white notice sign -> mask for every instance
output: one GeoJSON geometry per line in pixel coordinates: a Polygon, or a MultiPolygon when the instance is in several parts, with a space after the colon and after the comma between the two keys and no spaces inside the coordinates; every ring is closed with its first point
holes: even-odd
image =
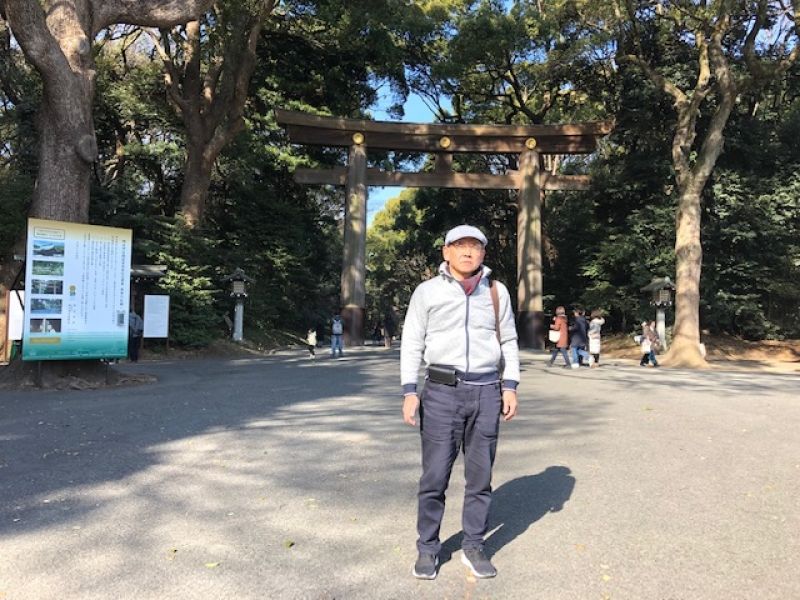
{"type": "Polygon", "coordinates": [[[169,295],[144,295],[144,325],[143,338],[168,338],[169,322],[169,295]]]}
{"type": "Polygon", "coordinates": [[[8,326],[8,339],[13,341],[22,340],[24,328],[24,312],[23,307],[20,301],[24,302],[26,292],[22,291],[12,290],[9,294],[8,305],[9,309],[8,326]]]}

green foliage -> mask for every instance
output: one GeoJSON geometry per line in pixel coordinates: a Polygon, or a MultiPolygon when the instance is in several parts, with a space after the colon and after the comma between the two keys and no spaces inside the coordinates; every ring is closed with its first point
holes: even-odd
{"type": "Polygon", "coordinates": [[[229,271],[241,266],[255,281],[247,302],[252,317],[247,320],[253,328],[262,330],[279,329],[305,333],[308,327],[318,327],[337,310],[341,259],[341,243],[337,220],[338,208],[330,205],[327,198],[310,192],[294,184],[283,164],[273,162],[267,147],[262,146],[256,138],[243,140],[233,151],[240,157],[226,161],[226,184],[219,195],[209,216],[208,225],[218,232],[220,243],[216,252],[217,260],[229,271]],[[257,172],[253,170],[253,158],[260,166],[257,172]]]}
{"type": "Polygon", "coordinates": [[[0,168],[0,213],[3,217],[0,221],[0,255],[5,255],[19,240],[25,229],[27,209],[33,188],[33,182],[21,173],[10,170],[0,168]]]}
{"type": "Polygon", "coordinates": [[[415,206],[415,190],[405,190],[398,196],[389,200],[376,216],[367,234],[367,322],[372,330],[372,324],[389,321],[393,326],[398,324],[399,316],[407,305],[414,288],[431,273],[430,250],[431,239],[423,241],[417,234],[424,214],[415,206]]]}
{"type": "Polygon", "coordinates": [[[440,108],[443,117],[459,122],[539,123],[590,119],[605,115],[614,98],[614,85],[597,31],[585,28],[577,21],[573,4],[569,2],[508,3],[488,0],[469,4],[451,3],[448,27],[443,27],[440,38],[427,46],[428,63],[413,68],[413,87],[443,105],[442,97],[451,100],[452,109],[440,108]]]}
{"type": "MultiPolygon", "coordinates": [[[[135,229],[135,262],[164,264],[169,271],[160,288],[172,296],[173,335],[180,344],[202,345],[225,333],[224,314],[232,314],[233,302],[223,278],[239,266],[253,279],[246,302],[246,337],[256,340],[275,339],[274,332],[305,332],[308,326],[320,326],[338,309],[341,247],[339,224],[342,197],[339,191],[307,189],[293,184],[291,172],[296,166],[313,164],[311,157],[288,145],[274,122],[272,107],[279,106],[348,114],[355,112],[374,98],[368,81],[387,59],[347,25],[314,5],[291,4],[283,18],[269,20],[258,48],[259,61],[252,85],[253,103],[248,107],[246,129],[218,159],[211,185],[206,220],[201,228],[190,234],[175,217],[180,191],[184,151],[182,125],[166,102],[159,65],[129,46],[123,62],[120,46],[108,43],[99,59],[97,121],[105,178],[92,192],[92,220],[135,229]],[[344,42],[352,47],[349,52],[341,52],[344,42]]],[[[339,158],[336,152],[317,153],[315,158],[329,161],[339,158]]],[[[208,49],[224,40],[213,38],[208,49]]]]}
{"type": "Polygon", "coordinates": [[[377,214],[367,236],[367,287],[369,307],[368,322],[381,321],[390,315],[397,322],[401,316],[415,287],[421,282],[435,275],[442,260],[442,249],[445,233],[454,226],[467,223],[477,226],[484,231],[488,239],[486,264],[492,269],[493,277],[505,283],[513,290],[516,281],[515,260],[515,234],[508,235],[510,231],[515,231],[515,217],[506,193],[466,190],[439,190],[422,189],[406,191],[387,203],[383,210],[377,214]]]}
{"type": "MultiPolygon", "coordinates": [[[[321,327],[339,307],[343,190],[295,186],[291,174],[296,167],[343,164],[344,150],[292,147],[274,121],[275,106],[320,114],[363,118],[380,98],[391,97],[391,113],[400,116],[406,95],[413,89],[450,122],[526,124],[568,122],[614,117],[616,129],[591,158],[563,160],[560,171],[592,174],[592,189],[578,193],[548,193],[543,210],[545,310],[560,304],[604,308],[609,328],[625,331],[653,312],[640,288],[656,276],[674,275],[676,182],[671,153],[676,121],[673,103],[627,60],[610,60],[612,52],[638,52],[684,90],[696,80],[696,53],[678,5],[657,3],[676,18],[663,20],[643,4],[634,36],[631,28],[589,27],[576,11],[602,13],[611,5],[576,1],[516,2],[457,0],[324,2],[293,0],[281,3],[262,31],[246,112],[246,129],[221,155],[213,172],[205,224],[190,234],[175,216],[183,178],[186,132],[166,98],[161,67],[149,43],[132,31],[98,44],[95,119],[99,152],[91,200],[91,221],[134,229],[134,262],[163,264],[169,269],[158,290],[172,297],[172,336],[176,343],[197,347],[227,333],[223,315],[232,314],[233,302],[223,278],[239,266],[254,280],[246,302],[246,336],[264,340],[321,327]]],[[[710,185],[703,191],[702,327],[752,338],[799,336],[800,234],[800,69],[797,65],[764,89],[743,89],[725,132],[725,147],[710,185]]],[[[445,231],[466,221],[482,228],[490,240],[486,262],[516,297],[516,192],[423,189],[403,192],[378,214],[368,233],[368,323],[400,320],[414,286],[437,271],[445,231]]],[[[36,175],[34,116],[41,83],[10,42],[0,54],[0,250],[5,251],[19,238],[36,175]]],[[[495,173],[517,168],[515,156],[454,156],[456,171],[495,173]]],[[[207,21],[204,65],[236,29],[217,30],[207,21]]],[[[433,166],[421,158],[370,151],[370,165],[417,160],[425,170],[433,166]]],[[[712,93],[699,114],[698,139],[702,139],[717,100],[712,93]]],[[[245,0],[218,3],[227,23],[236,23],[245,0]]],[[[733,35],[725,41],[731,57],[742,55],[733,35]]]]}
{"type": "Polygon", "coordinates": [[[704,235],[704,253],[703,306],[706,324],[713,330],[735,333],[749,339],[777,338],[798,335],[800,322],[797,312],[797,299],[800,295],[800,248],[798,244],[798,210],[800,202],[800,176],[797,172],[765,179],[722,170],[717,176],[713,188],[713,204],[708,205],[704,235]]]}
{"type": "Polygon", "coordinates": [[[157,222],[157,234],[154,240],[141,240],[138,247],[149,263],[167,266],[166,276],[157,283],[159,292],[170,295],[170,336],[177,344],[189,347],[204,347],[224,331],[223,321],[214,301],[220,294],[217,288],[220,284],[213,267],[215,241],[193,231],[188,231],[180,220],[164,219],[157,222]]]}

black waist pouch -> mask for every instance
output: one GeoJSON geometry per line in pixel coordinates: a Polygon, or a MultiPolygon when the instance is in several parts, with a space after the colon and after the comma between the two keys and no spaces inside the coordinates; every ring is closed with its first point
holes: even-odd
{"type": "Polygon", "coordinates": [[[432,382],[452,386],[456,385],[457,379],[456,374],[457,372],[455,368],[447,365],[429,365],[427,370],[428,374],[428,379],[432,382]]]}

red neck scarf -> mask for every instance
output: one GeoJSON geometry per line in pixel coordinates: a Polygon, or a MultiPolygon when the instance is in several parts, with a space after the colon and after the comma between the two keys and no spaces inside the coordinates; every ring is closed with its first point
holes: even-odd
{"type": "Polygon", "coordinates": [[[474,292],[478,285],[482,276],[482,271],[480,268],[477,273],[470,277],[463,280],[459,281],[460,284],[464,290],[465,294],[469,296],[474,292]]]}

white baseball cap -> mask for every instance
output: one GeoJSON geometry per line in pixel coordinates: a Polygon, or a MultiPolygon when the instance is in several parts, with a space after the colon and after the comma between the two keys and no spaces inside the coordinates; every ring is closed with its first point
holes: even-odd
{"type": "Polygon", "coordinates": [[[459,225],[448,231],[445,238],[445,246],[464,238],[473,238],[478,240],[483,246],[487,246],[487,238],[478,228],[468,225],[459,225]]]}

